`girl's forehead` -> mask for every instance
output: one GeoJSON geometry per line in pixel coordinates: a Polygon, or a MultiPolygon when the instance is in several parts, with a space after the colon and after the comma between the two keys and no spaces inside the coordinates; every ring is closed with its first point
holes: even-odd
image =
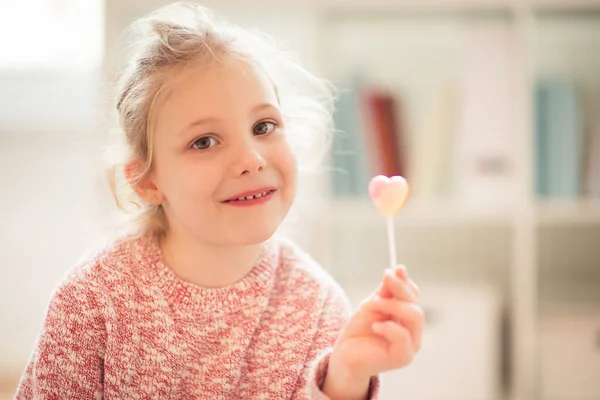
{"type": "Polygon", "coordinates": [[[181,129],[193,119],[212,117],[222,119],[235,112],[248,113],[259,104],[268,103],[278,106],[278,100],[273,84],[262,68],[255,64],[241,60],[232,60],[224,62],[213,62],[209,64],[190,66],[183,76],[175,77],[157,111],[158,125],[168,124],[171,129],[181,129]]]}
{"type": "Polygon", "coordinates": [[[230,101],[232,96],[236,99],[243,99],[242,92],[249,92],[254,97],[265,97],[265,101],[276,93],[271,81],[262,68],[255,64],[237,59],[229,59],[222,61],[215,61],[208,64],[190,66],[188,70],[171,85],[171,98],[187,100],[192,98],[199,102],[204,102],[212,104],[216,103],[220,100],[230,101]]]}

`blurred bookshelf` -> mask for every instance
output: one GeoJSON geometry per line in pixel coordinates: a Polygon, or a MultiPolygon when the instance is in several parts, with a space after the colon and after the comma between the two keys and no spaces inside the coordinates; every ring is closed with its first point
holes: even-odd
{"type": "MultiPolygon", "coordinates": [[[[309,251],[347,289],[353,301],[368,293],[378,282],[388,262],[385,224],[366,197],[368,178],[379,173],[397,172],[407,177],[412,189],[408,202],[395,219],[398,258],[424,290],[423,300],[431,320],[422,357],[412,368],[388,378],[384,398],[479,400],[600,399],[600,389],[589,373],[600,374],[600,247],[595,244],[600,236],[600,155],[597,151],[600,123],[593,121],[600,112],[600,0],[397,0],[256,1],[249,4],[236,0],[203,2],[242,26],[259,27],[284,39],[315,71],[326,76],[341,89],[335,119],[338,134],[323,174],[307,180],[309,189],[297,201],[311,217],[301,220],[309,251]],[[570,366],[555,344],[572,343],[572,336],[579,340],[573,353],[581,360],[570,366]],[[323,202],[314,193],[327,193],[323,202]]],[[[168,2],[161,0],[107,0],[106,39],[108,62],[126,22],[168,2]]]]}
{"type": "Polygon", "coordinates": [[[320,66],[343,90],[338,104],[336,125],[340,131],[333,148],[329,186],[332,194],[323,224],[330,236],[323,243],[329,253],[326,263],[347,288],[358,282],[376,282],[387,261],[384,222],[366,196],[367,180],[378,173],[404,175],[415,190],[395,220],[399,258],[423,286],[442,283],[486,287],[500,295],[505,345],[501,352],[503,376],[493,398],[526,399],[566,398],[575,399],[600,398],[600,385],[588,382],[590,369],[600,374],[600,268],[597,264],[600,254],[594,243],[600,236],[600,127],[598,121],[600,85],[600,3],[596,1],[470,1],[376,2],[331,1],[323,15],[320,66]],[[571,334],[586,342],[587,353],[579,352],[581,364],[573,363],[573,371],[560,376],[547,363],[565,363],[562,357],[550,344],[571,334]],[[576,332],[555,331],[556,326],[569,321],[567,310],[572,310],[572,325],[584,330],[576,332]]]}

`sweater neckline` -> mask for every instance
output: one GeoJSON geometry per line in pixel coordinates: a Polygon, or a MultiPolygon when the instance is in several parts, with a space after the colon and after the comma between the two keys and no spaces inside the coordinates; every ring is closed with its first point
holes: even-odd
{"type": "Polygon", "coordinates": [[[158,237],[153,235],[149,235],[141,238],[138,243],[142,248],[142,253],[149,257],[149,267],[150,277],[164,293],[167,298],[179,309],[184,312],[191,312],[196,311],[215,314],[225,314],[255,307],[264,307],[268,301],[268,294],[273,284],[274,277],[279,261],[277,246],[273,238],[264,242],[261,253],[257,261],[250,271],[241,279],[230,285],[218,288],[207,288],[185,281],[178,277],[163,257],[158,237]]]}

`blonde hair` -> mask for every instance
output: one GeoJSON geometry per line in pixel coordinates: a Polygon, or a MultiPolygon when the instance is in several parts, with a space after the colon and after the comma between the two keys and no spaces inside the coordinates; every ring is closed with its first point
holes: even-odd
{"type": "Polygon", "coordinates": [[[268,75],[277,93],[283,117],[286,123],[290,144],[298,158],[300,168],[310,168],[318,164],[329,147],[333,132],[332,114],[334,98],[334,88],[329,82],[314,75],[301,65],[294,54],[287,51],[270,36],[257,31],[250,32],[217,17],[205,7],[192,3],[179,2],[164,7],[135,22],[130,28],[137,38],[131,47],[133,54],[119,82],[116,105],[119,116],[120,126],[109,153],[113,158],[109,172],[111,191],[118,207],[129,214],[128,225],[133,224],[135,236],[151,233],[161,235],[167,230],[167,221],[162,207],[145,203],[134,191],[134,187],[148,175],[153,166],[153,116],[162,95],[167,89],[173,78],[192,64],[215,62],[222,55],[236,58],[259,65],[268,75]],[[134,160],[139,161],[140,168],[126,179],[124,170],[127,164],[134,160]],[[134,204],[134,209],[127,210],[127,204],[134,204]]]}

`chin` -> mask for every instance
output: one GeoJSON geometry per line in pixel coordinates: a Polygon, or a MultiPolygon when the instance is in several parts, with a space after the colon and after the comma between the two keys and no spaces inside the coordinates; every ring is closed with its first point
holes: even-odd
{"type": "Polygon", "coordinates": [[[232,242],[242,245],[253,245],[263,243],[272,237],[276,232],[279,225],[276,221],[263,220],[256,224],[244,224],[244,226],[238,226],[234,228],[231,236],[232,242]]]}
{"type": "Polygon", "coordinates": [[[275,233],[277,229],[266,229],[266,227],[262,229],[250,229],[246,231],[244,235],[237,235],[236,241],[241,245],[253,245],[262,243],[266,241],[272,237],[275,233]]]}

